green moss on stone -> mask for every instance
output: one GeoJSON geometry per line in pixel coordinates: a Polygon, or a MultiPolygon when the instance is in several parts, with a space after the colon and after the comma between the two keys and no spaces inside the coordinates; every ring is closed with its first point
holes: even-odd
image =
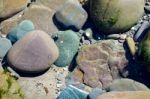
{"type": "Polygon", "coordinates": [[[15,79],[16,78],[11,77],[9,73],[7,72],[0,72],[0,99],[13,99],[11,98],[19,99],[24,99],[24,96],[19,85],[15,79]]]}

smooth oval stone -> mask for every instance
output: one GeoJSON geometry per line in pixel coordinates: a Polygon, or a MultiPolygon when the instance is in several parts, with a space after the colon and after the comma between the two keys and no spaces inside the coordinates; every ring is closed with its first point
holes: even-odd
{"type": "Polygon", "coordinates": [[[62,67],[69,65],[70,65],[70,64],[78,50],[79,46],[80,40],[77,34],[74,32],[70,30],[66,31],[62,31],[57,33],[58,35],[58,37],[56,41],[55,42],[59,49],[60,54],[59,55],[58,59],[56,60],[54,64],[57,66],[62,67]]]}
{"type": "Polygon", "coordinates": [[[17,26],[13,29],[11,30],[7,37],[14,43],[25,36],[27,33],[31,33],[29,32],[34,30],[34,23],[33,25],[32,21],[28,20],[25,20],[23,21],[17,26]]]}
{"type": "Polygon", "coordinates": [[[69,27],[73,27],[77,29],[81,29],[84,24],[86,21],[88,16],[86,11],[83,9],[81,5],[75,4],[69,2],[67,3],[61,8],[57,11],[55,15],[58,22],[59,21],[63,26],[68,28],[69,27]]]}
{"type": "Polygon", "coordinates": [[[19,71],[25,72],[28,73],[38,73],[44,71],[49,68],[52,63],[57,59],[59,54],[58,49],[54,42],[49,36],[49,35],[42,31],[37,30],[29,33],[24,37],[14,44],[12,48],[10,50],[8,54],[7,58],[9,62],[12,67],[13,68],[19,71]]]}
{"type": "Polygon", "coordinates": [[[108,88],[109,91],[144,91],[149,90],[149,88],[143,84],[130,79],[116,79],[118,80],[114,80],[110,86],[108,88]]]}
{"type": "Polygon", "coordinates": [[[28,0],[0,0],[0,18],[5,18],[10,17],[20,11],[24,9],[27,5],[28,4],[28,0]]]}
{"type": "Polygon", "coordinates": [[[136,52],[136,48],[135,43],[132,37],[128,37],[126,38],[127,44],[129,49],[131,54],[133,55],[131,56],[134,56],[136,52]]]}
{"type": "Polygon", "coordinates": [[[2,58],[6,55],[8,51],[12,46],[12,45],[10,41],[11,40],[9,40],[6,38],[1,38],[0,36],[0,58],[2,58]]]}
{"type": "Polygon", "coordinates": [[[90,0],[90,14],[91,18],[95,24],[97,28],[101,31],[106,34],[118,33],[122,33],[129,30],[142,16],[144,13],[144,0],[111,0],[90,0]],[[137,6],[132,6],[135,5],[137,6]]]}

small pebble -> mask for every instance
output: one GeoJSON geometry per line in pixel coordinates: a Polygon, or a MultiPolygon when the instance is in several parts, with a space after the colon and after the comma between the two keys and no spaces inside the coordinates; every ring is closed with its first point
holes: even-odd
{"type": "Polygon", "coordinates": [[[7,67],[8,71],[11,72],[11,75],[17,78],[21,77],[20,76],[19,74],[14,71],[11,67],[7,67]]]}
{"type": "Polygon", "coordinates": [[[135,56],[136,50],[135,42],[134,42],[133,38],[129,37],[126,38],[126,39],[128,47],[129,47],[130,53],[133,55],[131,56],[135,56]]]}

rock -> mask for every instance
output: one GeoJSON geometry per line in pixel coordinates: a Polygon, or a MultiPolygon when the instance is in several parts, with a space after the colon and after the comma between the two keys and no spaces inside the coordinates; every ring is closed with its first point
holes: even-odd
{"type": "MultiPolygon", "coordinates": [[[[41,6],[41,4],[53,10],[54,14],[56,11],[56,10],[63,6],[67,0],[46,0],[42,1],[44,0],[36,0],[36,4],[40,4],[41,6]]],[[[77,1],[75,0],[68,0],[69,1],[77,1]]]]}
{"type": "Polygon", "coordinates": [[[36,2],[34,3],[41,5],[41,4],[48,7],[48,8],[52,9],[54,13],[63,6],[64,6],[65,3],[72,3],[78,5],[79,5],[81,4],[77,1],[79,0],[56,0],[58,1],[54,0],[43,0],[45,1],[41,0],[36,0],[36,2]]]}
{"type": "Polygon", "coordinates": [[[14,1],[10,0],[12,1],[8,0],[0,0],[0,18],[5,18],[10,17],[18,12],[22,10],[27,6],[28,0],[12,0],[14,1]]]}
{"type": "Polygon", "coordinates": [[[2,58],[6,55],[8,51],[12,46],[12,45],[10,41],[11,40],[9,40],[6,38],[1,38],[0,36],[0,58],[2,58]]]}
{"type": "Polygon", "coordinates": [[[150,27],[150,23],[148,21],[144,21],[143,23],[137,32],[134,36],[134,40],[136,41],[140,41],[148,28],[150,27]]]}
{"type": "Polygon", "coordinates": [[[94,88],[96,87],[105,88],[109,86],[113,80],[113,79],[117,79],[120,78],[120,74],[124,74],[123,73],[128,62],[125,56],[125,51],[123,47],[123,44],[117,42],[119,41],[116,40],[104,40],[95,44],[87,45],[82,47],[79,52],[76,60],[80,70],[82,71],[84,75],[83,80],[85,84],[90,86],[94,88]]]}
{"type": "Polygon", "coordinates": [[[11,77],[9,73],[0,72],[0,98],[3,99],[13,99],[11,98],[16,99],[24,99],[24,95],[17,81],[12,77],[11,77]]]}
{"type": "Polygon", "coordinates": [[[59,55],[58,49],[54,42],[46,33],[42,31],[37,30],[29,33],[24,37],[14,44],[13,46],[8,53],[8,54],[7,58],[9,62],[12,67],[13,68],[21,72],[21,71],[27,73],[37,73],[42,72],[49,68],[52,63],[58,58],[58,53],[59,55]]]}
{"type": "Polygon", "coordinates": [[[126,31],[130,29],[139,19],[143,15],[144,11],[144,0],[131,0],[133,1],[127,0],[95,0],[94,1],[90,1],[90,15],[95,24],[100,30],[101,31],[106,34],[115,33],[121,33],[126,31]],[[130,17],[127,16],[131,15],[130,16],[130,17]],[[137,6],[132,6],[135,5],[137,6]]]}
{"type": "Polygon", "coordinates": [[[89,98],[90,99],[96,99],[97,97],[98,96],[106,92],[106,91],[99,88],[95,88],[91,91],[93,92],[90,92],[88,96],[89,98]]]}
{"type": "Polygon", "coordinates": [[[17,14],[10,18],[5,20],[0,23],[0,27],[2,34],[6,35],[14,28],[18,25],[18,23],[20,20],[22,16],[23,12],[21,12],[17,14]]]}
{"type": "Polygon", "coordinates": [[[41,5],[32,5],[26,10],[25,10],[21,20],[28,20],[32,21],[35,26],[36,31],[37,30],[41,30],[51,35],[51,33],[59,31],[58,30],[57,28],[54,24],[52,18],[53,18],[53,14],[52,10],[45,6],[41,5]]]}
{"type": "Polygon", "coordinates": [[[148,69],[149,71],[150,69],[150,49],[149,51],[150,44],[150,40],[149,42],[150,38],[150,30],[148,30],[145,37],[141,43],[140,42],[140,46],[139,49],[141,50],[139,50],[143,60],[144,66],[145,64],[148,69]]]}
{"type": "Polygon", "coordinates": [[[109,92],[110,91],[145,91],[150,89],[143,84],[130,79],[116,79],[118,80],[114,80],[111,85],[107,88],[109,92]]]}
{"type": "Polygon", "coordinates": [[[144,9],[145,7],[145,11],[149,13],[150,11],[150,6],[149,1],[147,5],[145,5],[144,9]]]}
{"type": "Polygon", "coordinates": [[[83,6],[87,4],[88,4],[89,0],[78,0],[83,6]]]}
{"type": "Polygon", "coordinates": [[[71,85],[68,86],[68,87],[61,92],[57,99],[87,99],[87,97],[88,93],[81,90],[71,85]]]}
{"type": "Polygon", "coordinates": [[[84,35],[89,39],[93,39],[93,32],[91,28],[87,28],[89,29],[86,29],[84,35]]]}
{"type": "Polygon", "coordinates": [[[64,25],[65,28],[72,27],[76,28],[77,29],[81,29],[85,22],[86,22],[87,18],[87,16],[88,16],[86,11],[83,9],[81,5],[77,5],[69,2],[69,3],[67,2],[64,6],[57,11],[55,15],[58,22],[59,22],[63,25],[64,25]]]}
{"type": "Polygon", "coordinates": [[[61,78],[62,80],[61,84],[64,85],[65,85],[65,77],[68,73],[68,72],[66,69],[64,72],[64,68],[60,68],[53,65],[52,65],[50,69],[43,74],[35,77],[20,77],[18,80],[19,83],[24,93],[25,99],[57,99],[59,92],[57,91],[61,89],[59,88],[57,88],[57,82],[56,77],[60,71],[61,72],[63,73],[60,75],[64,75],[65,76],[61,78]]]}
{"type": "Polygon", "coordinates": [[[8,37],[11,41],[12,42],[14,43],[25,36],[25,34],[26,36],[28,32],[29,33],[34,30],[34,23],[33,25],[32,21],[28,20],[24,20],[20,23],[14,28],[9,32],[8,37]]]}
{"type": "Polygon", "coordinates": [[[108,39],[116,39],[116,40],[120,38],[120,34],[111,34],[106,37],[108,39]]]}
{"type": "Polygon", "coordinates": [[[70,64],[72,61],[74,57],[78,50],[79,46],[80,40],[77,34],[75,34],[77,33],[70,30],[66,30],[68,31],[61,31],[57,33],[57,37],[55,41],[56,45],[58,46],[59,50],[60,53],[58,58],[55,62],[54,64],[57,66],[62,67],[70,65],[70,64]]]}
{"type": "Polygon", "coordinates": [[[132,56],[135,56],[136,50],[135,42],[134,41],[132,37],[127,37],[126,40],[128,47],[132,56]]]}
{"type": "Polygon", "coordinates": [[[144,96],[144,99],[149,99],[150,95],[150,91],[126,91],[124,92],[112,92],[106,93],[102,95],[101,95],[97,98],[95,99],[143,99],[144,96]]]}

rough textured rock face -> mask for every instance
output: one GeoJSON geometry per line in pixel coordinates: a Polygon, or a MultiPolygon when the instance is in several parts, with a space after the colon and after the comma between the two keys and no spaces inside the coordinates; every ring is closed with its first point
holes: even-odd
{"type": "Polygon", "coordinates": [[[111,0],[91,0],[90,3],[90,14],[92,19],[98,28],[100,28],[101,31],[105,33],[118,33],[127,31],[130,28],[134,25],[143,14],[144,12],[144,0],[111,0]],[[133,6],[134,5],[136,6],[133,6]]]}
{"type": "Polygon", "coordinates": [[[27,6],[28,0],[0,0],[0,18],[4,18],[9,17],[18,12],[22,10],[27,6]]]}
{"type": "Polygon", "coordinates": [[[54,25],[52,18],[53,18],[53,14],[52,10],[45,6],[41,5],[34,5],[30,6],[27,10],[26,9],[22,17],[22,20],[31,20],[35,26],[35,29],[42,30],[45,32],[50,34],[51,33],[58,31],[57,27],[54,25]]]}
{"type": "Polygon", "coordinates": [[[9,73],[5,73],[0,71],[0,99],[24,99],[24,96],[21,90],[19,85],[16,80],[12,77],[11,77],[9,73]]]}
{"type": "Polygon", "coordinates": [[[147,34],[142,42],[141,41],[140,48],[141,55],[143,58],[143,62],[147,67],[150,73],[150,49],[149,51],[150,47],[150,29],[147,33],[147,34]]]}
{"type": "Polygon", "coordinates": [[[32,73],[36,73],[41,72],[49,68],[52,63],[58,58],[58,53],[59,55],[58,49],[54,42],[45,32],[36,30],[38,31],[33,31],[29,33],[24,37],[20,40],[15,43],[8,53],[8,57],[7,57],[9,62],[12,66],[14,68],[23,72],[32,73]]]}
{"type": "Polygon", "coordinates": [[[145,91],[150,89],[147,88],[149,87],[147,87],[143,84],[130,79],[116,79],[118,80],[114,80],[110,86],[108,88],[109,91],[144,91],[145,89],[145,91]]]}
{"type": "Polygon", "coordinates": [[[113,79],[115,79],[120,78],[120,77],[119,73],[123,73],[122,72],[127,64],[128,62],[125,56],[125,52],[122,44],[118,43],[118,41],[114,40],[103,40],[105,41],[101,41],[98,43],[86,46],[83,46],[79,52],[76,61],[77,59],[77,64],[81,70],[84,74],[84,78],[83,79],[85,84],[86,84],[92,87],[108,87],[111,83],[113,79]]]}
{"type": "Polygon", "coordinates": [[[149,99],[150,95],[150,91],[127,91],[125,92],[112,92],[103,94],[97,97],[96,99],[143,99],[144,96],[144,99],[149,99]]]}

